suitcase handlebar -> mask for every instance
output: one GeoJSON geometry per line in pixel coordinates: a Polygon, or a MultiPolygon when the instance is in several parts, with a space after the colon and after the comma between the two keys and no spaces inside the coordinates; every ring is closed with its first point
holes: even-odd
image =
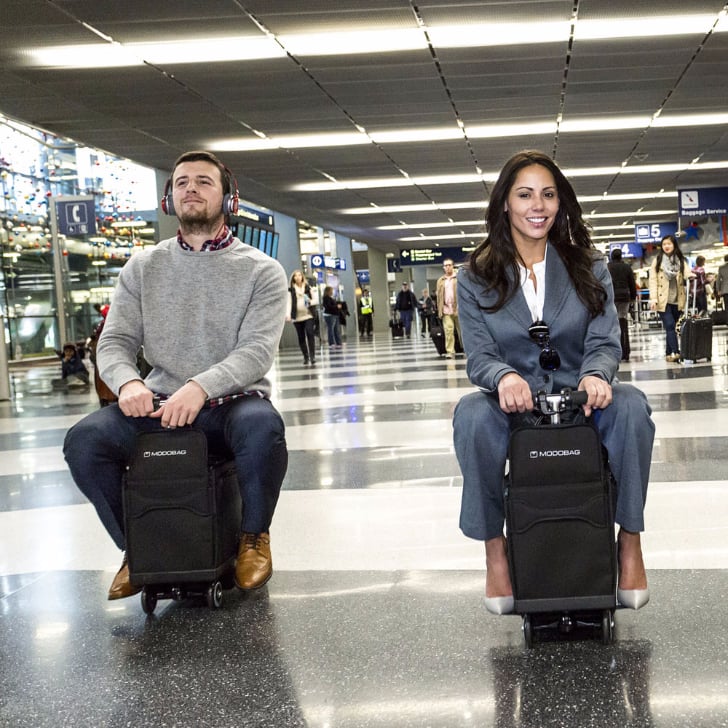
{"type": "Polygon", "coordinates": [[[585,404],[588,400],[588,396],[586,392],[580,390],[574,391],[568,388],[564,388],[560,392],[548,394],[542,391],[539,391],[533,394],[535,409],[539,411],[543,414],[550,417],[569,410],[573,410],[585,404]]]}

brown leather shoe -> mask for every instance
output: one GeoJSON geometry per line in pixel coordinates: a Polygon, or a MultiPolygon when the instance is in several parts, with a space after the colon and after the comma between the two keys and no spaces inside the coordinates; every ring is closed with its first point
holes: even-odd
{"type": "Polygon", "coordinates": [[[242,533],[240,540],[235,572],[235,583],[237,587],[243,590],[255,589],[265,584],[270,578],[272,574],[272,561],[270,547],[270,538],[269,533],[256,534],[252,533],[242,533]]]}
{"type": "Polygon", "coordinates": [[[135,586],[131,584],[127,559],[125,555],[122,564],[113,581],[108,593],[108,600],[114,600],[128,597],[141,592],[142,586],[135,586]]]}

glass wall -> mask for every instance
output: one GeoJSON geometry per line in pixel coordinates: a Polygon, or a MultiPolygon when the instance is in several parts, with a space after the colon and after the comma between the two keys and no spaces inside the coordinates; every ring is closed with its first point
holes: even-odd
{"type": "Polygon", "coordinates": [[[133,252],[157,240],[156,182],[153,170],[61,138],[0,115],[0,244],[2,248],[2,269],[0,275],[0,308],[5,320],[5,338],[12,359],[51,355],[65,343],[60,341],[60,330],[65,330],[68,341],[84,340],[100,318],[96,308],[108,302],[120,269],[133,252]],[[51,208],[58,196],[92,196],[96,230],[86,234],[58,235],[55,245],[51,230],[51,208]],[[63,297],[61,307],[65,312],[63,327],[58,322],[59,295],[63,297]],[[56,250],[59,256],[59,264],[54,263],[56,250]]]}

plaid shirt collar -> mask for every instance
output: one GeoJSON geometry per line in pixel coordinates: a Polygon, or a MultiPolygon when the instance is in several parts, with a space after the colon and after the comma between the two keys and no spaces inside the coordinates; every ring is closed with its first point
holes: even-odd
{"type": "MultiPolygon", "coordinates": [[[[220,250],[232,244],[233,240],[233,234],[226,224],[224,225],[220,235],[213,239],[205,241],[201,247],[200,252],[209,251],[215,251],[220,250]]],[[[192,251],[194,250],[189,244],[185,242],[180,231],[178,229],[177,236],[177,242],[183,250],[192,251]]]]}

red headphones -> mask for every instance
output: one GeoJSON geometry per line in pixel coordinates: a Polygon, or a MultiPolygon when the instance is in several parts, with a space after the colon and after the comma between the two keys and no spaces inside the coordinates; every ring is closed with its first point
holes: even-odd
{"type": "MultiPolygon", "coordinates": [[[[230,169],[226,166],[222,164],[227,182],[227,186],[230,191],[223,196],[222,205],[222,213],[226,216],[237,213],[239,204],[239,191],[236,179],[230,169]]],[[[165,184],[164,194],[161,199],[161,208],[164,213],[172,216],[177,215],[174,206],[172,192],[172,177],[169,177],[165,184]]]]}

